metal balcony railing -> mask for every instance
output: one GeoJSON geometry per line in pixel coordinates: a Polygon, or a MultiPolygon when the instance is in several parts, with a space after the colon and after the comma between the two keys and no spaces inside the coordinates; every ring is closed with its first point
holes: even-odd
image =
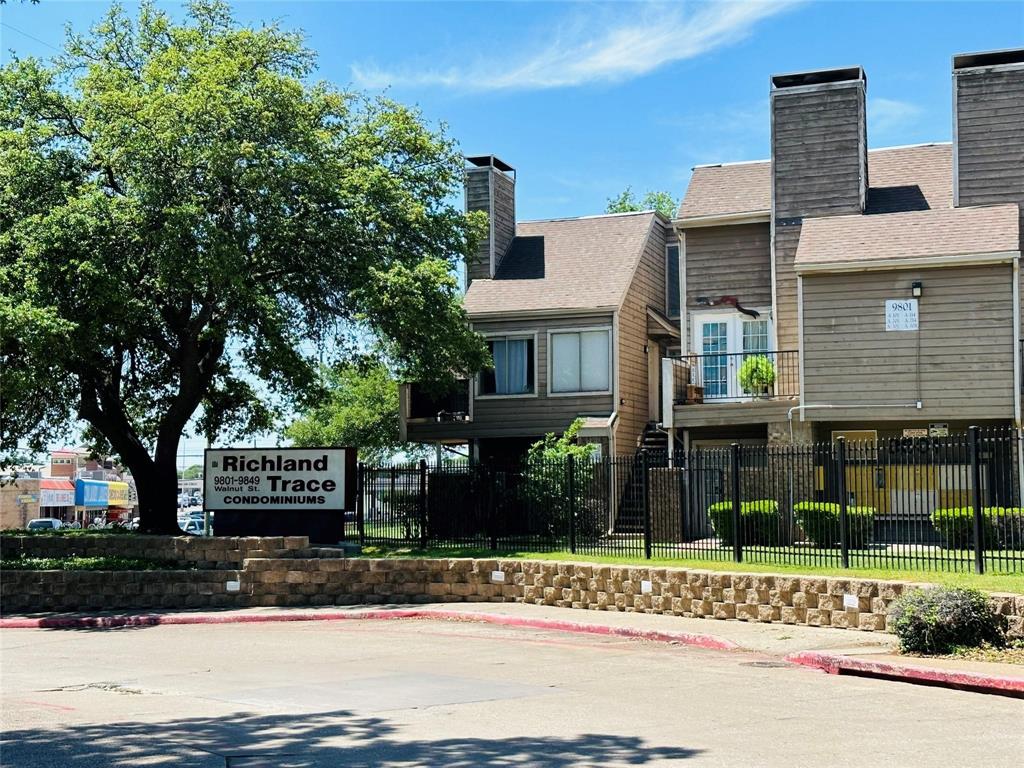
{"type": "Polygon", "coordinates": [[[672,382],[672,399],[674,405],[714,402],[743,402],[757,400],[779,400],[796,398],[799,394],[799,353],[795,351],[765,351],[759,352],[683,355],[669,358],[672,382]]]}

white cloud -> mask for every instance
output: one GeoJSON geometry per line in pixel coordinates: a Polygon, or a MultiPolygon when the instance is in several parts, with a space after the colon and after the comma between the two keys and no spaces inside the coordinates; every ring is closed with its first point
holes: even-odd
{"type": "Polygon", "coordinates": [[[917,122],[923,111],[919,106],[909,102],[884,98],[871,98],[868,105],[869,136],[873,134],[885,134],[907,128],[917,122]]]}
{"type": "Polygon", "coordinates": [[[698,5],[644,6],[626,4],[614,18],[595,18],[590,6],[586,17],[578,16],[557,28],[549,40],[532,52],[518,59],[478,58],[474,63],[431,69],[408,68],[389,70],[370,64],[353,65],[352,76],[357,85],[366,88],[381,88],[391,86],[434,86],[468,91],[491,90],[537,90],[607,82],[618,82],[644,75],[672,62],[690,59],[746,37],[758,22],[798,4],[798,0],[722,0],[698,5]]]}

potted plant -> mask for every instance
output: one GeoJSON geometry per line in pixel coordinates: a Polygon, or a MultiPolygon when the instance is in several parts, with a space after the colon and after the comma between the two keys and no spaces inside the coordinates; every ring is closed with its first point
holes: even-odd
{"type": "Polygon", "coordinates": [[[757,354],[746,357],[741,364],[738,376],[739,382],[744,392],[752,395],[769,396],[771,388],[774,384],[776,379],[775,364],[770,358],[764,355],[757,354]]]}

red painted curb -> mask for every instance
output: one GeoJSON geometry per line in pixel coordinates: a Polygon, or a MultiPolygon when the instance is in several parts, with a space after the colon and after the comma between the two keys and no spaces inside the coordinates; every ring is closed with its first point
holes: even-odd
{"type": "Polygon", "coordinates": [[[388,610],[320,611],[256,614],[151,614],[120,616],[103,616],[6,619],[0,617],[0,628],[92,629],[168,625],[262,623],[307,621],[430,619],[479,622],[521,628],[543,629],[575,633],[634,638],[656,642],[677,643],[709,649],[732,650],[740,647],[731,641],[712,636],[680,632],[669,632],[573,622],[560,620],[520,617],[498,614],[444,610],[410,609],[388,610]]]}
{"type": "Polygon", "coordinates": [[[856,674],[892,678],[911,683],[936,685],[953,688],[963,688],[1007,695],[1024,696],[1024,678],[1008,677],[911,665],[895,664],[854,657],[817,652],[798,652],[785,657],[788,662],[823,670],[831,674],[856,674]]]}

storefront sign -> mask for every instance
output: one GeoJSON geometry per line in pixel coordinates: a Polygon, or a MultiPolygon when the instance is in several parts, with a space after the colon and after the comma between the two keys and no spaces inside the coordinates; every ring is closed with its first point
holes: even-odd
{"type": "Polygon", "coordinates": [[[919,327],[918,304],[917,299],[900,299],[898,300],[886,300],[885,304],[886,322],[886,331],[917,331],[919,327]]]}
{"type": "Polygon", "coordinates": [[[129,494],[129,483],[113,481],[108,483],[108,505],[112,507],[132,507],[129,494]]]}
{"type": "Polygon", "coordinates": [[[106,481],[83,479],[76,479],[75,488],[75,505],[86,507],[107,507],[109,495],[108,484],[106,481]]]}
{"type": "Polygon", "coordinates": [[[75,504],[75,497],[74,490],[60,489],[41,489],[40,494],[40,507],[73,507],[75,504]]]}
{"type": "Polygon", "coordinates": [[[355,504],[355,449],[338,448],[286,449],[240,449],[211,449],[206,451],[204,471],[204,507],[209,511],[258,510],[353,511],[355,504]]]}

